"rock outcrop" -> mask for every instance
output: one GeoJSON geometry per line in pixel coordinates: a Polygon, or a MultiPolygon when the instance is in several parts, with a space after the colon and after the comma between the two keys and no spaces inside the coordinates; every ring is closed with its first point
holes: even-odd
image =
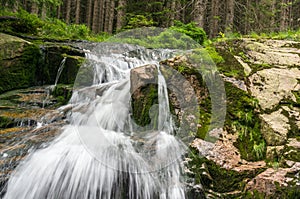
{"type": "Polygon", "coordinates": [[[30,42],[20,38],[2,33],[0,33],[0,74],[1,78],[0,87],[0,93],[11,90],[20,88],[24,88],[37,85],[54,84],[58,70],[63,59],[66,57],[64,69],[60,77],[59,83],[70,84],[74,82],[77,73],[80,66],[84,60],[84,52],[70,44],[64,43],[45,43],[42,45],[39,43],[30,42]]]}

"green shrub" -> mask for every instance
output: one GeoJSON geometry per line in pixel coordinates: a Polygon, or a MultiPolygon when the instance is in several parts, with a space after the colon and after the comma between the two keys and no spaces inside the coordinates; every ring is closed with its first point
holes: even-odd
{"type": "Polygon", "coordinates": [[[175,21],[175,22],[174,26],[170,27],[171,30],[177,31],[181,33],[185,34],[192,38],[198,43],[201,45],[202,45],[207,38],[207,36],[205,32],[202,28],[198,27],[197,26],[194,22],[193,22],[186,24],[183,23],[179,21],[175,21]]]}
{"type": "Polygon", "coordinates": [[[70,39],[74,40],[74,39],[98,41],[102,41],[109,36],[106,34],[100,34],[94,35],[91,31],[86,25],[80,24],[71,24],[69,25],[58,19],[54,18],[48,18],[44,20],[41,19],[36,15],[28,13],[27,11],[21,10],[16,13],[11,12],[4,10],[0,10],[0,16],[10,16],[15,17],[15,19],[7,20],[0,24],[0,31],[15,35],[22,34],[31,35],[39,37],[42,39],[68,40],[70,39]]]}
{"type": "Polygon", "coordinates": [[[154,21],[150,18],[147,18],[147,17],[143,15],[138,15],[130,14],[126,17],[128,18],[127,22],[128,20],[127,24],[124,29],[131,29],[143,27],[149,27],[154,25],[154,21]]]}
{"type": "Polygon", "coordinates": [[[108,41],[112,42],[123,43],[133,44],[143,46],[147,48],[159,48],[180,49],[182,50],[198,48],[201,46],[190,37],[184,34],[169,29],[165,29],[153,27],[143,27],[145,28],[140,28],[132,30],[128,30],[120,33],[114,37],[111,37],[108,41]]]}

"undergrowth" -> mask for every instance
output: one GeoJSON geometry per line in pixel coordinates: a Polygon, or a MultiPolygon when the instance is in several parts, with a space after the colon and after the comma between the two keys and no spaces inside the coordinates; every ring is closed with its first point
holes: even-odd
{"type": "Polygon", "coordinates": [[[44,20],[40,19],[37,15],[28,13],[27,11],[21,10],[15,13],[8,11],[4,9],[0,9],[0,17],[4,17],[0,24],[0,32],[8,33],[8,34],[28,36],[37,37],[41,39],[67,40],[87,40],[100,42],[108,38],[110,36],[104,33],[98,34],[94,34],[86,25],[82,24],[67,24],[61,20],[54,18],[47,18],[44,20]],[[8,19],[3,19],[6,17],[8,19]]]}

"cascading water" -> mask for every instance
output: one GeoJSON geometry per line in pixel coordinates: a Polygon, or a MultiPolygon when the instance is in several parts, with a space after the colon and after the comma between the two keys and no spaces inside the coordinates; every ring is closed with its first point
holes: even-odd
{"type": "Polygon", "coordinates": [[[60,76],[64,68],[67,57],[64,57],[61,62],[59,67],[58,70],[56,77],[55,84],[54,82],[54,86],[55,88],[57,84],[60,76]]]}
{"type": "Polygon", "coordinates": [[[174,55],[174,51],[166,50],[147,50],[140,47],[122,44],[108,44],[102,43],[92,52],[87,54],[87,64],[82,67],[75,83],[75,88],[70,103],[73,107],[72,113],[69,118],[70,124],[64,127],[60,136],[55,139],[48,147],[34,152],[18,167],[9,181],[5,199],[124,199],[185,199],[185,187],[182,178],[182,167],[180,158],[185,150],[185,146],[173,136],[175,128],[169,108],[167,85],[158,65],[159,61],[174,55]],[[156,64],[158,72],[158,123],[157,128],[150,131],[140,132],[131,117],[131,92],[130,69],[146,64],[156,64]]]}

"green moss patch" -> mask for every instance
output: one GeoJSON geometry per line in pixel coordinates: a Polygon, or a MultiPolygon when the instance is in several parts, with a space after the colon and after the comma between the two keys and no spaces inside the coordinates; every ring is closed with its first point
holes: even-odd
{"type": "Polygon", "coordinates": [[[228,132],[234,133],[238,133],[238,139],[235,145],[239,150],[243,159],[250,160],[255,160],[264,159],[266,150],[266,145],[261,133],[260,128],[261,122],[256,111],[259,107],[258,106],[258,102],[255,98],[251,97],[248,93],[233,86],[231,83],[225,82],[225,86],[227,97],[227,112],[226,116],[225,127],[228,132]]]}
{"type": "Polygon", "coordinates": [[[10,90],[19,88],[23,88],[27,87],[32,86],[36,83],[36,75],[38,71],[37,67],[39,63],[39,59],[41,56],[39,49],[37,46],[31,44],[25,46],[20,56],[14,58],[10,60],[4,59],[0,60],[0,69],[1,67],[0,74],[1,78],[0,85],[0,93],[10,90]]]}

